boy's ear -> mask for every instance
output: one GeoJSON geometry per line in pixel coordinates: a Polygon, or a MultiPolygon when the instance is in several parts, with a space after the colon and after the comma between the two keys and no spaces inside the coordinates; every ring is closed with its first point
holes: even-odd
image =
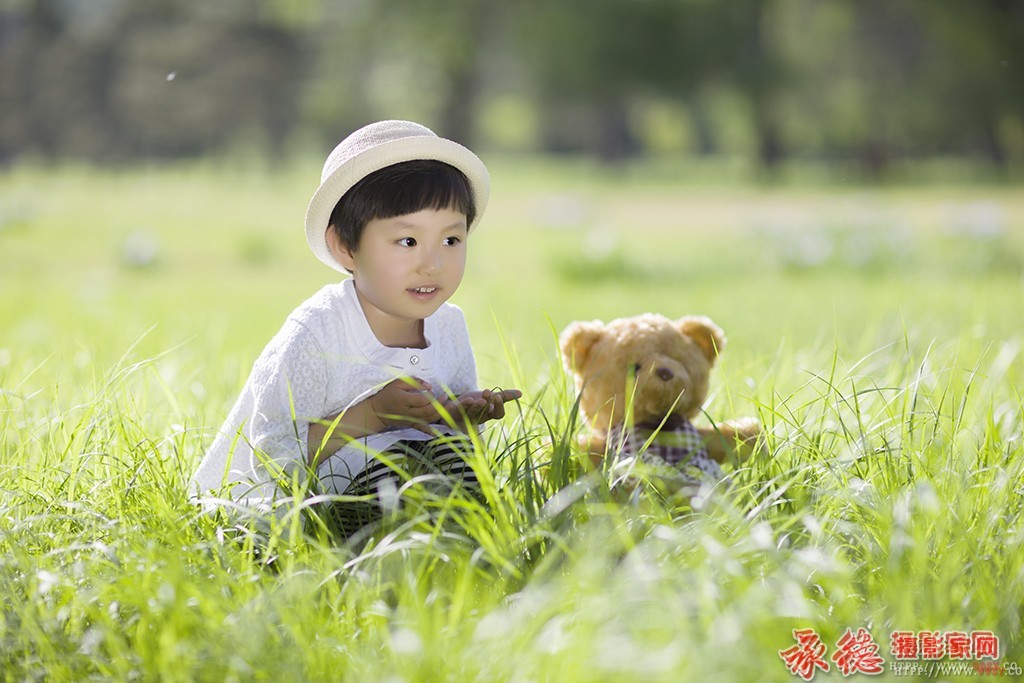
{"type": "Polygon", "coordinates": [[[676,321],[676,327],[681,333],[694,341],[701,349],[708,360],[713,364],[726,345],[726,338],[722,329],[717,326],[711,319],[703,316],[686,316],[676,321]]]}
{"type": "Polygon", "coordinates": [[[349,272],[354,272],[355,260],[353,256],[353,251],[342,241],[333,225],[329,225],[326,230],[325,235],[326,242],[332,255],[339,264],[349,272]]]}
{"type": "Polygon", "coordinates": [[[594,344],[604,335],[604,324],[598,320],[590,322],[574,322],[565,329],[560,336],[560,346],[564,366],[569,372],[577,373],[584,367],[594,344]]]}

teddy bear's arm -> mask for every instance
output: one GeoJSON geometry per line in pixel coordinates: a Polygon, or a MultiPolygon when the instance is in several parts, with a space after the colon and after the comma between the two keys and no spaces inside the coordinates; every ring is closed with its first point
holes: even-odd
{"type": "Polygon", "coordinates": [[[583,453],[589,456],[590,463],[595,467],[599,467],[607,454],[607,438],[602,435],[594,433],[582,434],[578,437],[578,443],[580,448],[583,453]]]}
{"type": "Polygon", "coordinates": [[[710,456],[719,463],[730,461],[744,461],[756,453],[763,453],[765,449],[763,437],[763,429],[759,421],[753,418],[740,418],[719,423],[713,427],[698,427],[697,429],[703,440],[710,456]]]}

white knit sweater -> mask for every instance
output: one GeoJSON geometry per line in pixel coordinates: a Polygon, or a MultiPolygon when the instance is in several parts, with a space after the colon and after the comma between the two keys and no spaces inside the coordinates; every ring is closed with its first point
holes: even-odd
{"type": "MultiPolygon", "coordinates": [[[[375,337],[359,304],[352,279],[326,286],[294,310],[257,359],[241,393],[192,479],[191,493],[200,497],[229,483],[229,497],[246,504],[262,507],[278,495],[266,463],[272,462],[271,470],[279,468],[289,477],[305,468],[309,422],[331,416],[371,395],[399,376],[412,376],[429,383],[438,396],[447,390],[456,395],[477,389],[476,368],[464,316],[457,306],[447,303],[423,322],[428,346],[423,349],[384,347],[375,337]]],[[[369,452],[381,452],[400,439],[417,440],[432,438],[416,429],[392,429],[358,440],[324,459],[318,469],[321,479],[334,481],[327,489],[342,492],[350,479],[364,468],[369,452]]]]}

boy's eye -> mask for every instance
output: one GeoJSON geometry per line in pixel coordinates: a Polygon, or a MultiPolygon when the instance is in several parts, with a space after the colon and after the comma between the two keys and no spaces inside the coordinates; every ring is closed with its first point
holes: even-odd
{"type": "Polygon", "coordinates": [[[448,237],[444,239],[443,243],[447,246],[454,246],[460,243],[460,237],[451,236],[453,237],[448,237]]]}
{"type": "Polygon", "coordinates": [[[401,246],[408,247],[412,247],[416,246],[416,242],[415,238],[409,237],[398,239],[397,243],[401,246]]]}

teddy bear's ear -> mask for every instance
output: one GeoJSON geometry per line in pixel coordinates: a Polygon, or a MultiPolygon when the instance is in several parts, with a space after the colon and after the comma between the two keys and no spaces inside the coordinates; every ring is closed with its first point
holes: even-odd
{"type": "Polygon", "coordinates": [[[578,321],[571,324],[562,332],[559,339],[563,363],[566,369],[571,372],[578,372],[584,367],[592,347],[604,334],[604,325],[601,321],[583,322],[578,321]]]}
{"type": "Polygon", "coordinates": [[[718,355],[724,348],[726,344],[726,338],[723,331],[709,318],[702,316],[686,316],[676,321],[676,327],[684,335],[692,339],[702,350],[709,361],[714,363],[718,355]]]}

